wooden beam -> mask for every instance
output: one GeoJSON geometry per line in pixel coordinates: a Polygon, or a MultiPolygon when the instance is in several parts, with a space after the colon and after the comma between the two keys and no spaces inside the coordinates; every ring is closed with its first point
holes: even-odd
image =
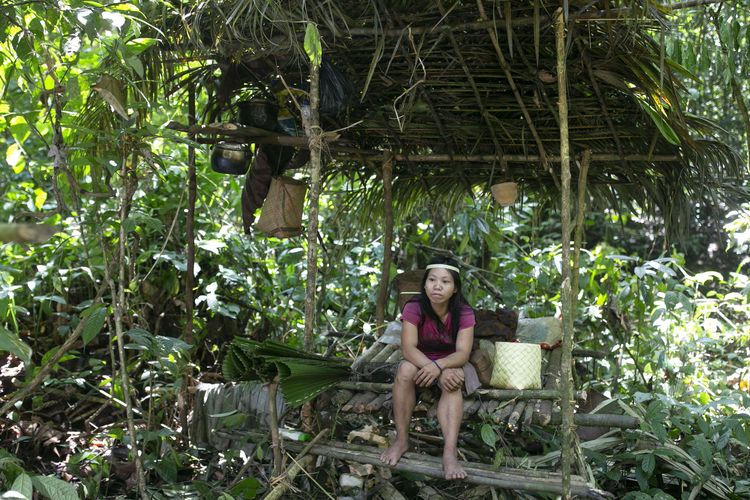
{"type": "MultiPolygon", "coordinates": [[[[517,399],[521,400],[538,399],[544,400],[549,399],[560,399],[560,392],[556,390],[546,390],[542,389],[532,390],[523,390],[480,388],[475,393],[481,396],[499,400],[508,400],[517,399]]],[[[394,384],[388,383],[341,381],[334,386],[339,389],[349,389],[359,391],[386,392],[391,392],[394,384]]],[[[577,391],[575,395],[579,401],[585,401],[586,397],[585,391],[577,391]]]]}
{"type": "MultiPolygon", "coordinates": [[[[249,143],[270,144],[308,149],[310,144],[307,138],[289,136],[251,127],[239,127],[230,129],[213,126],[200,126],[190,127],[171,120],[165,127],[169,129],[190,134],[205,134],[221,136],[217,138],[198,137],[195,142],[211,144],[231,138],[242,139],[249,143]]],[[[426,163],[459,162],[490,163],[498,161],[505,161],[511,163],[539,163],[542,159],[541,155],[503,154],[476,154],[472,155],[460,154],[393,154],[393,160],[401,162],[426,163]]],[[[339,135],[330,135],[326,133],[322,139],[327,145],[327,149],[339,159],[348,158],[355,160],[384,161],[389,153],[376,150],[359,148],[355,146],[343,146],[336,143],[341,140],[339,135]]],[[[680,161],[680,157],[676,155],[652,155],[635,153],[620,155],[616,153],[595,153],[591,155],[591,162],[645,161],[650,162],[667,162],[680,161]]],[[[546,157],[547,162],[561,163],[561,155],[551,155],[546,157]]]]}
{"type": "MultiPolygon", "coordinates": [[[[496,470],[488,470],[480,465],[469,462],[460,462],[469,476],[463,481],[476,484],[484,484],[506,489],[558,494],[562,491],[560,478],[559,474],[545,471],[532,474],[525,470],[506,468],[500,468],[496,470]]],[[[362,447],[352,448],[345,444],[331,443],[331,445],[316,445],[311,448],[310,453],[319,456],[325,456],[342,460],[379,466],[384,466],[379,457],[381,451],[376,449],[366,450],[362,447]]],[[[399,462],[390,468],[401,471],[419,473],[438,478],[443,478],[442,464],[428,456],[414,458],[403,456],[399,462]]],[[[572,478],[571,493],[585,497],[594,498],[600,493],[588,485],[581,476],[576,476],[572,478]]],[[[286,446],[290,449],[302,448],[302,443],[290,443],[286,446]]]]}

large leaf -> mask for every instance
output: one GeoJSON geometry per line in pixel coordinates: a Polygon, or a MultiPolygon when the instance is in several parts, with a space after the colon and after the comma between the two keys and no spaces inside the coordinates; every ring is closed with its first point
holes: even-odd
{"type": "Polygon", "coordinates": [[[12,353],[23,361],[27,365],[31,363],[31,357],[32,351],[31,347],[21,340],[17,333],[11,331],[0,325],[0,350],[12,353]]]}
{"type": "Polygon", "coordinates": [[[45,497],[51,500],[79,500],[79,497],[75,488],[68,483],[52,476],[33,476],[32,481],[35,488],[45,497]]]}
{"type": "Polygon", "coordinates": [[[9,491],[3,494],[2,498],[12,498],[32,500],[33,496],[33,487],[31,478],[27,473],[22,473],[16,477],[9,491]]]}
{"type": "Polygon", "coordinates": [[[85,345],[98,335],[104,324],[107,314],[107,310],[105,306],[99,304],[91,307],[82,313],[82,320],[85,321],[82,333],[82,338],[84,345],[85,345]]]}
{"type": "Polygon", "coordinates": [[[676,133],[663,116],[656,110],[643,100],[637,99],[642,109],[647,113],[662,135],[670,144],[676,145],[680,145],[680,140],[676,133]]]}
{"type": "Polygon", "coordinates": [[[322,48],[319,31],[317,27],[314,23],[310,22],[307,25],[304,42],[305,51],[310,59],[311,63],[315,66],[320,66],[322,59],[322,48]]]}

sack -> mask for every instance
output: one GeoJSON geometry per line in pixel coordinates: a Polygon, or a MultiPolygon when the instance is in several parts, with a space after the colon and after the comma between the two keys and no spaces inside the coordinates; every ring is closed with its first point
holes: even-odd
{"type": "Polygon", "coordinates": [[[516,337],[520,342],[538,344],[545,344],[550,347],[555,345],[562,340],[562,323],[561,319],[553,317],[544,317],[540,318],[529,318],[519,319],[516,333],[516,337]]]}
{"type": "Polygon", "coordinates": [[[493,370],[490,385],[495,388],[520,390],[527,389],[541,389],[541,349],[538,344],[516,343],[498,342],[494,345],[496,350],[493,370]]]}
{"type": "Polygon", "coordinates": [[[305,196],[307,187],[304,182],[287,177],[273,177],[271,183],[267,197],[262,207],[261,214],[256,224],[257,229],[272,236],[279,238],[284,238],[296,236],[302,233],[301,222],[305,196]]]}
{"type": "Polygon", "coordinates": [[[472,352],[469,361],[474,367],[477,373],[479,380],[483,386],[489,385],[491,380],[493,370],[492,369],[492,361],[488,353],[481,349],[477,349],[472,352]]]}

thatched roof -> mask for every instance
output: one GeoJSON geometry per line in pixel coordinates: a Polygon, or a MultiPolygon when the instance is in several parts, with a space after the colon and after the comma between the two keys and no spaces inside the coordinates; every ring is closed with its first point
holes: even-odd
{"type": "MultiPolygon", "coordinates": [[[[164,19],[170,43],[163,46],[215,63],[190,73],[208,83],[208,74],[221,67],[218,87],[211,91],[211,102],[225,104],[250,93],[266,93],[282,84],[303,83],[308,70],[302,44],[307,20],[318,24],[326,56],[355,89],[346,111],[323,122],[327,130],[346,127],[339,142],[331,143],[331,152],[340,161],[328,163],[328,174],[354,172],[370,175],[380,169],[378,159],[386,149],[398,154],[394,169],[396,198],[406,199],[423,192],[451,194],[508,177],[533,190],[557,191],[559,173],[559,130],[553,14],[559,3],[547,1],[386,1],[332,0],[325,2],[208,0],[180,13],[179,23],[171,12],[164,19]]],[[[576,157],[587,147],[594,153],[588,183],[595,198],[611,205],[636,205],[672,219],[705,196],[732,198],[746,171],[735,152],[716,139],[716,128],[710,123],[681,110],[682,81],[695,77],[666,58],[658,39],[668,20],[648,2],[612,1],[564,1],[568,11],[568,89],[571,150],[576,157]]]]}

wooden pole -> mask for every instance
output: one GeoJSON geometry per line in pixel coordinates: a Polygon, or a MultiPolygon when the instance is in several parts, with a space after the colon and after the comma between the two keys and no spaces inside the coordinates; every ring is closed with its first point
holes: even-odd
{"type": "Polygon", "coordinates": [[[135,465],[136,482],[140,496],[144,500],[148,498],[146,489],[145,474],[142,455],[139,450],[136,430],[133,415],[134,411],[130,393],[130,381],[128,371],[127,357],[125,353],[125,347],[123,318],[127,312],[125,295],[126,281],[125,262],[127,233],[126,228],[126,222],[135,187],[130,184],[138,179],[130,180],[136,176],[127,165],[127,159],[123,157],[120,171],[122,184],[120,195],[118,257],[117,267],[118,271],[118,281],[117,285],[108,270],[108,265],[105,261],[105,276],[111,290],[113,307],[117,349],[120,363],[120,376],[126,411],[127,426],[135,465]]]}
{"type": "MultiPolygon", "coordinates": [[[[218,138],[197,137],[196,142],[210,144],[225,140],[223,137],[233,137],[260,144],[275,144],[300,148],[310,148],[310,143],[306,137],[293,137],[267,132],[261,134],[258,129],[247,127],[239,127],[233,131],[217,127],[191,127],[172,121],[165,126],[169,129],[189,133],[201,133],[222,136],[218,138]]],[[[504,162],[515,163],[540,163],[542,159],[541,155],[531,154],[443,154],[436,153],[432,154],[392,154],[392,160],[398,162],[431,163],[465,162],[480,163],[504,162]]],[[[359,161],[385,161],[388,153],[356,147],[338,145],[336,136],[325,136],[323,140],[331,154],[343,159],[350,158],[359,161]]],[[[618,154],[620,153],[594,153],[590,159],[594,162],[613,162],[632,161],[656,163],[681,161],[677,155],[650,155],[646,153],[618,154]]],[[[560,155],[550,155],[544,158],[549,162],[558,163],[562,160],[560,155]]]]}
{"type": "MultiPolygon", "coordinates": [[[[541,473],[531,474],[527,471],[522,471],[514,469],[487,470],[465,462],[461,462],[468,475],[465,481],[469,483],[484,484],[501,488],[546,493],[561,494],[560,474],[548,473],[541,473]]],[[[311,448],[310,453],[354,462],[381,466],[379,452],[347,449],[343,446],[316,445],[311,448]]],[[[423,474],[433,477],[443,478],[444,474],[440,462],[423,459],[414,459],[404,456],[392,469],[423,474]]],[[[574,494],[586,497],[593,496],[596,492],[579,477],[573,483],[571,490],[574,494]]],[[[296,443],[290,443],[289,449],[301,447],[296,443]]]]}
{"type": "Polygon", "coordinates": [[[558,83],[558,109],[560,124],[561,185],[562,265],[562,294],[563,336],[561,370],[561,403],[562,415],[561,438],[562,470],[562,495],[565,500],[571,498],[571,469],[573,450],[573,388],[572,373],[573,317],[571,289],[570,242],[570,182],[571,184],[568,127],[567,76],[566,67],[567,63],[565,41],[566,26],[561,7],[555,12],[555,24],[558,83]]]}
{"type": "Polygon", "coordinates": [[[574,278],[571,284],[572,307],[573,311],[577,310],[578,282],[578,277],[580,257],[580,253],[584,230],[584,222],[586,205],[587,176],[591,158],[591,149],[586,149],[583,153],[581,161],[581,166],[578,179],[577,205],[575,230],[573,250],[574,251],[571,274],[574,278]]]}
{"type": "Polygon", "coordinates": [[[303,448],[294,460],[294,464],[284,472],[280,482],[268,493],[264,500],[276,500],[282,498],[289,488],[291,484],[298,474],[310,466],[314,461],[314,456],[307,456],[311,449],[328,433],[329,429],[324,429],[317,434],[314,439],[303,448]]]}
{"type": "MultiPolygon", "coordinates": [[[[195,149],[194,145],[195,133],[187,135],[191,141],[188,146],[188,201],[186,219],[186,273],[184,293],[185,311],[185,322],[183,334],[183,340],[190,345],[193,341],[193,323],[194,297],[193,293],[194,283],[195,241],[194,224],[197,193],[197,180],[195,160],[195,149]]],[[[182,385],[177,400],[177,411],[182,429],[186,430],[188,426],[188,401],[190,396],[188,391],[190,378],[189,367],[185,367],[185,371],[182,375],[182,385]]],[[[195,87],[191,84],[188,89],[188,119],[191,126],[195,125],[196,114],[195,87]]]]}
{"type": "Polygon", "coordinates": [[[387,157],[383,165],[384,214],[385,218],[385,225],[383,243],[384,249],[383,256],[382,271],[380,279],[380,286],[376,306],[376,327],[381,327],[385,321],[385,311],[388,299],[388,289],[390,273],[390,267],[392,259],[393,223],[392,177],[393,167],[392,155],[387,157]]]}
{"type": "Polygon", "coordinates": [[[316,301],[317,253],[317,244],[319,201],[321,189],[321,164],[322,132],[319,122],[319,64],[310,64],[310,83],[309,106],[303,105],[301,115],[310,150],[311,180],[309,207],[309,217],[307,231],[307,276],[305,304],[304,349],[308,352],[312,352],[314,344],[315,309],[316,301]]]}
{"type": "Polygon", "coordinates": [[[269,409],[271,423],[270,424],[271,444],[274,460],[272,478],[279,476],[282,470],[282,457],[281,442],[279,434],[279,424],[277,404],[277,397],[280,380],[278,375],[268,385],[269,409]]]}

